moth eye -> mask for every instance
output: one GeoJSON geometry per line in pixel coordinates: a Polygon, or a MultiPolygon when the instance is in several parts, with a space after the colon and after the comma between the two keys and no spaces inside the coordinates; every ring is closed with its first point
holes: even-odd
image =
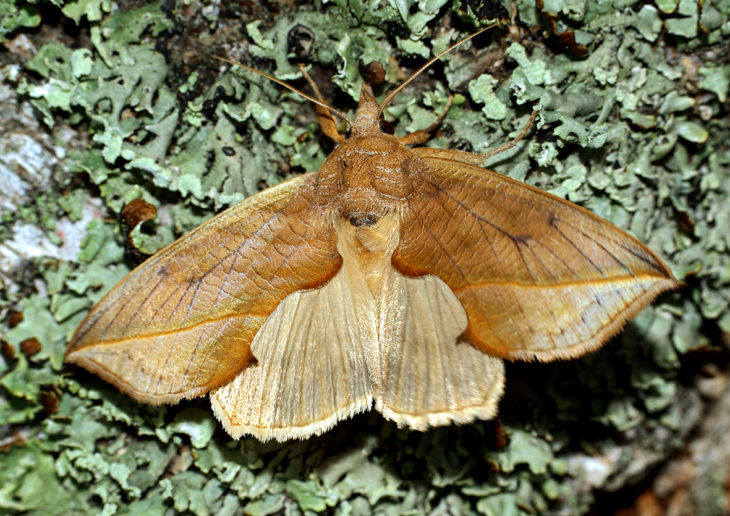
{"type": "Polygon", "coordinates": [[[356,214],[349,217],[349,221],[351,225],[356,227],[363,226],[374,226],[378,222],[379,218],[376,214],[356,214]]]}

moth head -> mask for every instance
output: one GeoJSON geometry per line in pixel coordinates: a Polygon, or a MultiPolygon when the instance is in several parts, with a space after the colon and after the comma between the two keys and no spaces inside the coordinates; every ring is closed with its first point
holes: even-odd
{"type": "Polygon", "coordinates": [[[366,83],[362,83],[361,92],[353,126],[351,130],[351,138],[355,138],[370,135],[380,135],[381,131],[379,122],[381,114],[381,106],[375,99],[372,88],[366,83]]]}

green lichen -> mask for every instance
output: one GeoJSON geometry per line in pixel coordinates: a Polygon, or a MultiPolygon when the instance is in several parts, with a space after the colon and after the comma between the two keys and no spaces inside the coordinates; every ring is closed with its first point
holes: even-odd
{"type": "Polygon", "coordinates": [[[17,2],[14,0],[2,0],[0,3],[0,43],[4,42],[11,34],[18,29],[26,27],[35,27],[39,25],[41,18],[36,8],[23,2],[17,2]]]}
{"type": "MultiPolygon", "coordinates": [[[[515,39],[500,27],[450,54],[396,98],[385,112],[397,135],[429,127],[453,93],[453,106],[428,146],[486,152],[518,135],[534,108],[541,110],[535,128],[520,145],[489,160],[489,167],[577,202],[636,235],[662,257],[689,286],[640,313],[618,339],[592,355],[564,364],[509,364],[506,396],[500,407],[501,427],[490,421],[420,433],[397,429],[376,414],[360,415],[320,437],[286,444],[229,440],[201,400],[168,407],[141,406],[90,374],[62,367],[63,350],[86,311],[135,264],[123,252],[128,244],[116,217],[125,204],[141,197],[158,208],[158,217],[133,230],[132,243],[149,253],[204,221],[217,210],[297,172],[316,170],[333,146],[319,135],[311,106],[262,78],[225,64],[212,75],[205,65],[160,52],[160,44],[179,30],[210,52],[200,60],[210,63],[228,48],[243,61],[306,88],[286,40],[293,26],[305,26],[315,37],[305,60],[317,79],[332,75],[324,95],[351,113],[360,92],[359,65],[378,60],[385,66],[386,85],[375,90],[379,97],[425,60],[475,29],[441,1],[335,1],[300,7],[281,14],[243,20],[236,26],[211,3],[156,2],[132,9],[97,0],[66,3],[62,12],[88,35],[88,49],[48,43],[23,65],[24,74],[3,73],[49,128],[69,124],[88,133],[89,147],[68,152],[53,185],[7,219],[37,225],[52,238],[63,217],[81,223],[85,236],[75,260],[30,259],[37,289],[2,289],[0,308],[22,310],[25,319],[2,336],[16,356],[0,362],[3,429],[24,429],[27,442],[0,453],[0,510],[66,514],[71,509],[93,513],[273,514],[281,512],[511,514],[586,511],[593,498],[579,461],[605,459],[619,446],[625,458],[650,449],[658,462],[686,437],[687,389],[677,378],[687,356],[711,346],[712,328],[730,332],[730,154],[727,130],[728,63],[703,61],[705,53],[730,35],[730,2],[657,2],[635,7],[634,2],[545,2],[545,7],[590,50],[584,58],[575,57],[555,42],[534,2],[515,2],[516,30],[536,29],[515,39]],[[19,345],[31,337],[40,341],[42,351],[27,358],[19,345]],[[495,52],[506,60],[500,69],[478,70],[495,52]],[[104,206],[93,220],[83,218],[88,205],[104,206]],[[61,396],[54,410],[43,405],[43,398],[61,396]],[[678,52],[693,59],[672,59],[678,52]]],[[[615,464],[614,479],[629,468],[615,464]]],[[[0,235],[11,238],[10,224],[0,235]]]]}

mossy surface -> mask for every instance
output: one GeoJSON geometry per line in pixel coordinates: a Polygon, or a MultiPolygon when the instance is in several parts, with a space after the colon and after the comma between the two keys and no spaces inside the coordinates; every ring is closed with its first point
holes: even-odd
{"type": "Polygon", "coordinates": [[[319,133],[312,106],[273,83],[216,61],[215,54],[231,57],[306,88],[295,63],[306,62],[328,101],[351,113],[359,93],[361,64],[382,62],[387,83],[375,92],[381,96],[430,57],[476,29],[469,10],[443,0],[343,0],[307,5],[181,1],[134,3],[91,0],[55,2],[0,0],[0,36],[8,50],[0,66],[0,182],[0,314],[4,323],[0,379],[0,510],[44,514],[278,513],[397,514],[488,514],[581,513],[591,506],[595,489],[614,490],[633,483],[682,444],[700,416],[700,401],[684,374],[721,354],[713,343],[730,330],[730,130],[728,119],[730,1],[545,1],[542,11],[530,0],[503,3],[513,23],[490,31],[446,57],[406,89],[385,112],[397,135],[428,127],[453,93],[454,104],[428,146],[485,152],[518,135],[534,107],[541,110],[534,130],[519,146],[490,160],[489,167],[576,202],[634,234],[661,256],[687,285],[641,312],[619,337],[596,353],[568,363],[510,365],[499,420],[420,433],[399,429],[376,414],[363,414],[320,437],[284,444],[230,439],[215,422],[205,399],[162,408],[139,405],[95,377],[62,364],[65,346],[88,309],[134,265],[118,215],[125,204],[140,197],[157,208],[158,216],[133,232],[131,246],[152,253],[227,206],[295,173],[316,170],[334,146],[319,133]],[[48,44],[46,31],[73,32],[48,44]]]}

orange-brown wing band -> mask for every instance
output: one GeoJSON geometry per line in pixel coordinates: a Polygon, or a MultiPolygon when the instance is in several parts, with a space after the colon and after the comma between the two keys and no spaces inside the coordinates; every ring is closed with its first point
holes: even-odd
{"type": "Polygon", "coordinates": [[[313,201],[315,176],[308,174],[291,180],[254,196],[227,210],[158,253],[134,270],[94,307],[80,326],[66,352],[66,361],[83,366],[137,399],[149,403],[168,403],[201,395],[228,382],[251,361],[250,344],[259,328],[282,300],[292,292],[322,286],[336,274],[341,265],[332,224],[313,201]]]}
{"type": "Polygon", "coordinates": [[[621,329],[625,321],[651,302],[655,296],[678,285],[668,268],[645,246],[633,237],[584,209],[552,195],[489,170],[451,160],[448,151],[422,148],[414,150],[429,167],[420,174],[423,181],[422,195],[413,196],[402,224],[400,243],[391,260],[395,268],[407,275],[435,274],[455,292],[465,309],[469,320],[465,335],[477,348],[494,355],[510,359],[545,360],[574,357],[596,348],[621,329]]]}

